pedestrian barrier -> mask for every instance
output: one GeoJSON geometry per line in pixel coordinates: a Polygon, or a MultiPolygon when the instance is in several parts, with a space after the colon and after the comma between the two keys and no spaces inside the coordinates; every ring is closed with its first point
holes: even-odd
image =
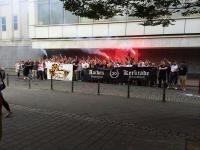
{"type": "Polygon", "coordinates": [[[130,98],[130,80],[128,80],[128,83],[127,86],[128,84],[127,88],[128,86],[127,93],[127,98],[130,98]]]}
{"type": "Polygon", "coordinates": [[[119,83],[111,84],[107,84],[103,83],[99,80],[98,82],[91,82],[73,81],[75,80],[69,81],[62,81],[54,80],[51,75],[51,80],[31,80],[30,78],[25,80],[23,78],[19,78],[15,75],[11,75],[7,74],[7,86],[10,87],[14,86],[15,87],[21,87],[31,89],[42,89],[49,90],[47,89],[58,91],[77,93],[103,95],[107,95],[120,96],[128,98],[140,98],[150,100],[154,100],[163,102],[176,101],[181,102],[186,101],[198,103],[200,104],[200,82],[196,85],[187,85],[187,90],[186,92],[178,90],[168,89],[167,88],[167,83],[164,83],[163,88],[159,88],[156,86],[148,87],[150,86],[137,86],[133,84],[131,84],[130,80],[125,84],[126,83],[117,84],[119,83]]]}
{"type": "Polygon", "coordinates": [[[7,78],[6,76],[7,82],[7,86],[9,86],[9,74],[7,72],[7,78]]]}
{"type": "Polygon", "coordinates": [[[71,85],[71,91],[73,94],[74,90],[74,80],[72,80],[71,85]]]}
{"type": "Polygon", "coordinates": [[[51,80],[50,78],[51,84],[51,90],[53,90],[53,78],[51,74],[51,80]]]}
{"type": "Polygon", "coordinates": [[[28,81],[29,85],[28,83],[29,86],[29,89],[31,89],[31,81],[29,77],[28,81]]]}
{"type": "Polygon", "coordinates": [[[100,95],[100,81],[98,79],[98,86],[97,95],[100,95]]]}
{"type": "Polygon", "coordinates": [[[200,78],[199,80],[199,95],[200,93],[200,78]]]}
{"type": "Polygon", "coordinates": [[[164,82],[163,89],[163,97],[162,101],[165,102],[166,102],[166,90],[167,84],[168,83],[164,82]]]}

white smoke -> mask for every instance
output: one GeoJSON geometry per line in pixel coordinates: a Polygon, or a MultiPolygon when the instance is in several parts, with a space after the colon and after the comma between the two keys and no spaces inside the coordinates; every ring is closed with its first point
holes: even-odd
{"type": "Polygon", "coordinates": [[[41,55],[46,56],[48,56],[47,51],[44,49],[40,49],[40,51],[41,55]]]}
{"type": "Polygon", "coordinates": [[[107,54],[106,53],[101,51],[100,49],[89,49],[85,48],[80,50],[82,51],[89,54],[93,54],[105,57],[107,57],[107,54]]]}

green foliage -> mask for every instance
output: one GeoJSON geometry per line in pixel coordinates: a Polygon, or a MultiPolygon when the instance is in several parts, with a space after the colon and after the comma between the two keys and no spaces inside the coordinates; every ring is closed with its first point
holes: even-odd
{"type": "Polygon", "coordinates": [[[123,16],[124,15],[132,16],[140,18],[144,20],[144,21],[143,25],[147,26],[148,25],[154,26],[158,25],[167,26],[173,23],[174,21],[172,17],[173,15],[174,14],[179,12],[184,16],[196,14],[200,14],[200,0],[60,0],[64,2],[64,8],[69,11],[73,12],[76,15],[83,17],[87,17],[91,19],[95,19],[95,20],[112,18],[113,17],[119,15],[123,16]]]}

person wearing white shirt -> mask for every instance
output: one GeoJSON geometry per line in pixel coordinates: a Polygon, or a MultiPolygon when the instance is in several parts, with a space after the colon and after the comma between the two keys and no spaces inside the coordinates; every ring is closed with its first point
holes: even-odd
{"type": "Polygon", "coordinates": [[[38,64],[38,76],[40,80],[43,80],[44,78],[44,65],[42,61],[41,60],[38,64]]]}
{"type": "Polygon", "coordinates": [[[176,62],[177,61],[173,61],[171,64],[170,71],[170,80],[169,84],[170,82],[170,87],[176,89],[177,89],[178,74],[178,66],[176,62]]]}
{"type": "Polygon", "coordinates": [[[15,72],[17,73],[18,79],[20,76],[20,66],[21,68],[20,62],[17,62],[15,65],[15,72]]]}
{"type": "Polygon", "coordinates": [[[82,63],[82,69],[86,69],[90,67],[88,63],[85,61],[82,63]]]}

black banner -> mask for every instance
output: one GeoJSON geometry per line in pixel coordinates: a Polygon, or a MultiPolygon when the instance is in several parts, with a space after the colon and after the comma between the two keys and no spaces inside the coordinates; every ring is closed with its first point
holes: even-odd
{"type": "Polygon", "coordinates": [[[153,67],[119,67],[121,68],[107,69],[87,69],[83,71],[83,81],[96,81],[105,82],[122,83],[126,83],[130,80],[131,81],[156,81],[157,79],[157,68],[153,67]]]}

